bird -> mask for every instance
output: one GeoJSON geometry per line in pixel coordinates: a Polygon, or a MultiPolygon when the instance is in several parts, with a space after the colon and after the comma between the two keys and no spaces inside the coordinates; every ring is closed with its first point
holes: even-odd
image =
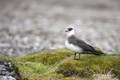
{"type": "Polygon", "coordinates": [[[101,51],[96,50],[94,47],[93,47],[82,40],[78,38],[75,36],[75,32],[74,32],[73,28],[67,28],[67,30],[65,31],[67,35],[66,37],[65,44],[68,49],[76,53],[74,55],[74,60],[76,58],[76,54],[79,53],[79,60],[80,58],[80,54],[91,54],[98,55],[105,54],[101,51]]]}

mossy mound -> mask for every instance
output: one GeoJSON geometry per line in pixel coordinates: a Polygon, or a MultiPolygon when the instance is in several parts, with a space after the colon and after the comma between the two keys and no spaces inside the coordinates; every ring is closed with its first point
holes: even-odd
{"type": "Polygon", "coordinates": [[[57,72],[62,74],[66,77],[73,76],[71,75],[76,75],[80,77],[91,77],[95,74],[99,74],[100,73],[105,74],[111,71],[111,73],[116,75],[116,76],[120,78],[120,72],[119,68],[120,64],[120,56],[116,58],[111,58],[113,57],[109,58],[111,57],[105,58],[106,57],[102,58],[102,56],[100,57],[96,57],[98,58],[94,57],[86,59],[78,60],[71,60],[65,61],[60,64],[58,69],[57,72]]]}
{"type": "Polygon", "coordinates": [[[73,53],[69,51],[62,51],[56,50],[58,51],[54,50],[48,50],[44,51],[32,53],[29,53],[29,54],[20,58],[24,59],[26,61],[36,62],[40,62],[44,64],[48,64],[51,65],[59,63],[60,61],[73,55],[73,53]],[[29,57],[28,58],[28,56],[29,56],[29,57]]]}
{"type": "MultiPolygon", "coordinates": [[[[107,54],[99,56],[94,55],[90,54],[82,54],[80,60],[75,60],[73,59],[74,55],[74,53],[70,51],[65,48],[61,49],[53,50],[47,50],[35,52],[27,53],[29,54],[19,57],[15,58],[11,57],[3,57],[6,58],[8,60],[12,61],[15,65],[16,66],[19,68],[21,75],[23,79],[36,80],[56,80],[60,79],[69,80],[83,80],[87,78],[92,80],[94,74],[106,74],[111,71],[111,75],[112,74],[116,75],[114,76],[120,78],[120,69],[119,71],[120,63],[120,54],[107,54]]],[[[0,57],[0,58],[4,58],[2,57],[0,57]]]]}

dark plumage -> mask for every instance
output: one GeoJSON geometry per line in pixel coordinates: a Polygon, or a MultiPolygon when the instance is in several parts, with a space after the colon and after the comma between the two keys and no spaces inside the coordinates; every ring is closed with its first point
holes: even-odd
{"type": "Polygon", "coordinates": [[[81,40],[76,37],[76,36],[73,35],[69,37],[68,40],[70,44],[73,44],[78,46],[83,49],[83,52],[81,53],[92,54],[98,55],[103,54],[103,52],[95,50],[93,47],[81,40]]]}

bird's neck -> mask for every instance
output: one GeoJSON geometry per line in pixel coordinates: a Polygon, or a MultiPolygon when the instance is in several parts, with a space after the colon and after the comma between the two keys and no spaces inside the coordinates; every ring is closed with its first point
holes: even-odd
{"type": "Polygon", "coordinates": [[[67,37],[69,37],[75,35],[75,33],[76,32],[72,31],[67,33],[67,37]]]}
{"type": "Polygon", "coordinates": [[[75,34],[70,34],[66,36],[68,37],[66,38],[69,38],[73,36],[75,36],[75,34]]]}

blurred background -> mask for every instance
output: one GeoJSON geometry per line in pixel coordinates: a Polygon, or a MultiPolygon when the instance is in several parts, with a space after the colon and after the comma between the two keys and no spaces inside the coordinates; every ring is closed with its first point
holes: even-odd
{"type": "Polygon", "coordinates": [[[0,0],[0,54],[8,55],[13,56],[20,56],[32,51],[39,51],[45,49],[52,49],[61,48],[65,47],[64,43],[65,39],[65,32],[66,28],[70,27],[74,27],[77,36],[81,39],[94,46],[97,46],[101,48],[105,52],[112,53],[116,53],[120,52],[120,0],[0,0]]]}

